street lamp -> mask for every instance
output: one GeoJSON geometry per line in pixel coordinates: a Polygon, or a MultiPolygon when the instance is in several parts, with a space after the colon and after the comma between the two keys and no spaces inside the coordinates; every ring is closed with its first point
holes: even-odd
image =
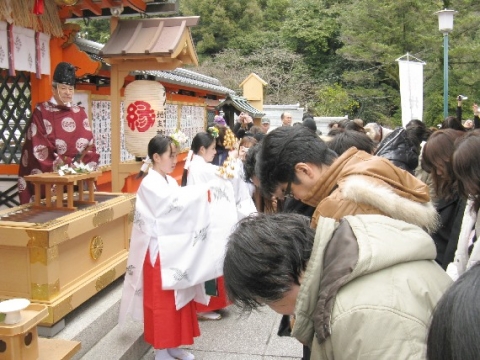
{"type": "Polygon", "coordinates": [[[453,29],[453,21],[454,15],[457,11],[445,9],[435,13],[438,15],[439,31],[443,33],[444,39],[444,118],[448,117],[448,35],[453,29]]]}

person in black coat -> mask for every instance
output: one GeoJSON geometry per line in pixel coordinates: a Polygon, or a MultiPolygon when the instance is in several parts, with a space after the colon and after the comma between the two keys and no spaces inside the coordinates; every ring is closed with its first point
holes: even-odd
{"type": "Polygon", "coordinates": [[[421,142],[427,140],[431,132],[421,120],[412,120],[407,124],[405,128],[401,127],[397,128],[384,139],[378,146],[374,155],[386,158],[399,167],[409,172],[414,176],[418,163],[421,142]]]}

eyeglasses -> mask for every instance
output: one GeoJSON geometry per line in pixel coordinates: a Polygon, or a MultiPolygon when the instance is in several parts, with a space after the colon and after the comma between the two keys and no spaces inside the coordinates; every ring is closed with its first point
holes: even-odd
{"type": "Polygon", "coordinates": [[[291,185],[292,181],[289,181],[283,195],[284,195],[285,198],[293,198],[293,195],[291,189],[291,185]]]}

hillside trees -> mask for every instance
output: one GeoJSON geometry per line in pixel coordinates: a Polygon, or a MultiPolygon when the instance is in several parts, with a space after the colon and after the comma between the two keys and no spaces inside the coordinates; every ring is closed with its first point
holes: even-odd
{"type": "Polygon", "coordinates": [[[192,29],[192,33],[199,55],[203,56],[207,56],[215,54],[227,48],[232,48],[237,39],[243,39],[254,33],[260,27],[263,22],[263,15],[257,0],[240,0],[236,1],[222,0],[204,0],[200,1],[192,0],[181,0],[181,8],[182,14],[188,16],[200,16],[200,25],[192,29]]]}
{"type": "Polygon", "coordinates": [[[216,55],[212,59],[207,59],[201,64],[197,70],[202,73],[216,78],[221,79],[223,85],[235,90],[241,94],[241,89],[238,88],[239,84],[252,72],[256,74],[269,84],[266,88],[265,101],[266,104],[292,104],[297,103],[308,104],[313,95],[311,91],[315,88],[315,84],[308,73],[306,64],[304,62],[301,55],[293,53],[287,49],[280,46],[276,47],[272,46],[258,49],[247,55],[242,55],[240,50],[236,49],[227,49],[216,55]]]}
{"type": "MultiPolygon", "coordinates": [[[[335,60],[342,59],[347,65],[342,70],[340,82],[352,98],[358,101],[359,105],[356,115],[367,121],[379,121],[392,127],[401,123],[398,65],[395,60],[408,52],[425,61],[424,76],[424,119],[429,126],[439,123],[443,117],[442,105],[443,89],[443,42],[442,35],[438,30],[438,21],[435,12],[443,7],[440,1],[426,2],[415,0],[388,1],[366,0],[356,0],[346,4],[342,1],[332,5],[338,14],[340,48],[336,51],[335,60]]],[[[455,113],[456,95],[466,93],[474,96],[476,102],[480,99],[479,82],[470,75],[475,72],[473,56],[480,43],[475,39],[479,32],[478,18],[479,4],[471,0],[457,0],[454,5],[458,13],[455,19],[454,31],[450,34],[449,99],[451,114],[455,113]]],[[[471,116],[471,106],[474,101],[470,99],[464,103],[466,116],[471,116]]]]}
{"type": "MultiPolygon", "coordinates": [[[[200,24],[192,28],[192,33],[201,64],[197,71],[218,78],[224,85],[241,93],[237,86],[253,71],[269,83],[266,89],[266,103],[297,103],[315,110],[316,115],[343,115],[348,112],[349,117],[362,117],[366,122],[377,121],[392,126],[401,124],[398,65],[395,60],[408,52],[426,62],[424,69],[424,119],[430,126],[439,123],[443,116],[443,36],[438,30],[438,21],[435,12],[447,6],[459,11],[455,17],[454,30],[449,36],[449,97],[450,113],[455,114],[456,95],[461,94],[470,97],[464,104],[465,118],[470,117],[473,102],[480,102],[480,80],[478,55],[480,48],[480,2],[476,0],[294,0],[181,0],[181,16],[200,15],[200,24]]],[[[91,34],[98,30],[89,30],[88,38],[92,39],[91,34]]],[[[104,42],[100,36],[93,40],[104,42]]]]}

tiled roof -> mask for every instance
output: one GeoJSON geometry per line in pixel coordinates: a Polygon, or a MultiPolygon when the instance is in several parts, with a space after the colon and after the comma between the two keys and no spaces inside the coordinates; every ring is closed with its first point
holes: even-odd
{"type": "Polygon", "coordinates": [[[190,28],[198,24],[199,16],[192,16],[188,17],[155,18],[147,19],[137,19],[119,20],[114,31],[105,45],[100,51],[100,55],[110,60],[107,61],[114,61],[114,58],[120,57],[124,61],[132,56],[132,60],[137,61],[143,57],[151,58],[160,57],[163,59],[172,59],[180,60],[184,63],[193,64],[198,64],[197,56],[190,35],[190,28]]]}
{"type": "Polygon", "coordinates": [[[140,71],[132,73],[134,74],[147,74],[154,75],[158,81],[173,84],[179,85],[183,85],[204,90],[211,91],[215,93],[224,95],[229,94],[234,94],[234,91],[223,86],[221,84],[217,85],[210,82],[195,79],[193,76],[190,78],[185,76],[185,72],[189,71],[189,75],[194,75],[192,74],[201,75],[184,69],[178,69],[171,71],[140,71]]]}
{"type": "Polygon", "coordinates": [[[262,118],[265,114],[249,104],[247,99],[243,97],[234,95],[229,93],[224,101],[220,103],[217,107],[217,109],[220,109],[227,105],[231,105],[240,112],[248,113],[251,117],[256,118],[262,118]]]}
{"type": "MultiPolygon", "coordinates": [[[[178,85],[182,85],[194,88],[210,91],[213,93],[221,95],[231,94],[235,94],[234,90],[222,86],[218,79],[197,73],[196,72],[181,68],[169,71],[137,71],[132,73],[132,75],[139,74],[145,74],[154,75],[158,81],[178,85]]],[[[108,66],[104,60],[99,54],[101,49],[103,48],[103,44],[80,38],[76,38],[76,44],[81,50],[86,52],[94,59],[108,66]]]]}

